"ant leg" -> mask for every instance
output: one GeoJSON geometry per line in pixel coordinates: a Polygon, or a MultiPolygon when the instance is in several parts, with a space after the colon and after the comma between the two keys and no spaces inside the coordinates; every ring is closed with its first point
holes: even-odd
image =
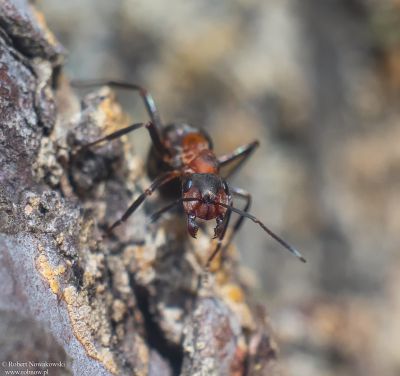
{"type": "Polygon", "coordinates": [[[146,124],[142,123],[137,123],[135,124],[134,124],[114,132],[94,141],[84,145],[80,147],[83,148],[88,148],[98,144],[104,141],[111,141],[120,137],[121,137],[126,134],[143,127],[146,124]]]}
{"type": "Polygon", "coordinates": [[[144,202],[146,198],[150,196],[154,191],[170,181],[180,176],[180,171],[174,170],[175,171],[170,171],[162,174],[155,179],[152,183],[149,188],[148,188],[133,202],[120,219],[115,222],[109,227],[107,231],[107,235],[111,234],[114,229],[121,224],[126,221],[133,212],[144,202]]]}
{"type": "Polygon", "coordinates": [[[182,199],[180,198],[172,202],[166,206],[155,212],[151,215],[150,220],[149,222],[152,223],[156,222],[165,212],[167,212],[182,202],[182,199]]]}
{"type": "MultiPolygon", "coordinates": [[[[250,193],[242,189],[233,187],[230,187],[230,191],[235,195],[247,201],[244,208],[243,209],[244,212],[248,212],[250,208],[252,200],[252,197],[250,193]]],[[[240,228],[245,218],[246,217],[240,216],[235,223],[229,236],[228,240],[224,246],[224,249],[232,242],[233,238],[236,234],[240,228]]]]}
{"type": "Polygon", "coordinates": [[[231,215],[231,211],[228,207],[224,220],[224,224],[222,229],[219,234],[218,238],[218,242],[216,248],[212,254],[210,256],[207,261],[206,265],[206,269],[209,270],[210,265],[212,261],[221,249],[222,242],[224,238],[226,231],[227,230],[231,215]]]}
{"type": "Polygon", "coordinates": [[[248,144],[241,146],[236,149],[231,153],[220,156],[218,160],[220,167],[222,167],[240,158],[240,160],[228,173],[225,178],[227,178],[234,174],[251,155],[254,151],[259,145],[259,141],[256,140],[248,144]]]}
{"type": "Polygon", "coordinates": [[[111,141],[129,133],[138,129],[144,127],[148,130],[154,146],[160,153],[164,153],[165,148],[159,136],[159,134],[152,122],[146,123],[137,123],[116,131],[97,140],[84,145],[80,148],[88,148],[104,141],[111,141]]]}
{"type": "Polygon", "coordinates": [[[111,80],[88,80],[82,81],[79,80],[71,82],[71,86],[76,87],[86,88],[102,86],[108,86],[121,89],[137,91],[141,97],[144,103],[151,120],[158,132],[161,132],[162,124],[159,114],[152,96],[146,89],[136,84],[117,81],[111,80]]]}

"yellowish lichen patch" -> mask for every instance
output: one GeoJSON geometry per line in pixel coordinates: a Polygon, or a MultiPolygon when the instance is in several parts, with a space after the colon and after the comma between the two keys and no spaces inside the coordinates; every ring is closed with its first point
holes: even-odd
{"type": "MultiPolygon", "coordinates": [[[[213,259],[210,264],[210,271],[214,273],[220,270],[221,270],[222,263],[220,262],[222,261],[221,252],[219,252],[213,259]]],[[[214,246],[212,249],[212,252],[214,252],[214,246]]],[[[209,255],[208,256],[209,258],[209,255]]]]}
{"type": "Polygon", "coordinates": [[[59,246],[62,245],[64,242],[64,235],[62,232],[56,236],[55,240],[58,246],[59,244],[59,246]]]}
{"type": "Polygon", "coordinates": [[[225,302],[235,314],[235,315],[239,320],[242,327],[251,330],[255,330],[255,322],[250,309],[247,302],[245,293],[240,285],[232,281],[232,275],[229,271],[225,270],[220,270],[216,275],[216,292],[225,302]]]}
{"type": "Polygon", "coordinates": [[[230,273],[226,270],[222,268],[215,271],[215,279],[217,284],[222,286],[223,285],[229,282],[232,277],[230,273]]]}
{"type": "Polygon", "coordinates": [[[235,284],[228,284],[224,286],[223,286],[222,290],[223,290],[225,296],[232,301],[236,303],[240,303],[244,302],[244,293],[240,286],[239,286],[235,284]]]}
{"type": "Polygon", "coordinates": [[[26,216],[30,216],[31,215],[33,211],[33,207],[32,206],[28,204],[28,205],[25,206],[24,211],[26,216]]]}
{"type": "Polygon", "coordinates": [[[84,347],[89,356],[101,362],[107,370],[114,374],[118,374],[118,368],[112,353],[109,348],[103,347],[99,349],[96,348],[92,334],[93,330],[91,323],[87,320],[91,317],[94,321],[98,321],[92,311],[92,309],[89,305],[87,295],[83,293],[79,294],[75,287],[70,286],[64,289],[64,299],[67,305],[67,309],[75,336],[84,347]]]}
{"type": "Polygon", "coordinates": [[[115,96],[112,92],[108,91],[108,96],[100,103],[99,110],[103,113],[105,117],[103,122],[104,126],[108,132],[112,132],[123,127],[128,125],[128,118],[122,111],[121,107],[115,100],[115,96]]]}
{"type": "Polygon", "coordinates": [[[38,210],[40,202],[40,198],[38,197],[31,197],[30,199],[29,197],[28,204],[25,206],[24,211],[25,215],[29,216],[36,210],[38,210]]]}
{"type": "Polygon", "coordinates": [[[97,279],[101,277],[102,276],[101,269],[104,265],[104,255],[102,254],[88,254],[85,261],[85,269],[83,278],[84,280],[84,284],[85,286],[94,285],[97,279]]]}
{"type": "Polygon", "coordinates": [[[60,286],[57,277],[62,274],[65,273],[66,269],[64,265],[59,265],[56,267],[52,267],[49,262],[47,258],[44,254],[40,254],[36,260],[36,265],[37,269],[41,275],[49,284],[50,288],[53,293],[58,295],[60,291],[60,286]]]}
{"type": "MultiPolygon", "coordinates": [[[[138,246],[132,255],[133,257],[133,262],[129,267],[130,271],[136,274],[135,278],[143,284],[149,284],[155,277],[154,262],[156,258],[157,248],[152,246],[138,246]]],[[[156,239],[157,242],[157,236],[156,239]]]]}
{"type": "Polygon", "coordinates": [[[124,267],[123,262],[119,256],[108,256],[108,265],[110,269],[113,273],[113,285],[115,289],[124,295],[131,293],[131,289],[129,283],[129,276],[124,267]]]}
{"type": "Polygon", "coordinates": [[[253,330],[255,329],[255,322],[250,309],[246,301],[244,293],[240,286],[233,284],[226,284],[228,285],[217,286],[217,293],[226,303],[235,314],[235,316],[239,319],[241,326],[248,329],[253,330]]]}
{"type": "Polygon", "coordinates": [[[123,321],[122,320],[127,311],[127,309],[126,305],[123,301],[119,299],[115,299],[113,302],[112,309],[112,317],[115,322],[123,321]]]}

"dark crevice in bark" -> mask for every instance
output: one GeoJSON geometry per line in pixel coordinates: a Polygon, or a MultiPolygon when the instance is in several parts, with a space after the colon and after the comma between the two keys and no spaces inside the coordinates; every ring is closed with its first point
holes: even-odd
{"type": "Polygon", "coordinates": [[[167,359],[175,375],[179,376],[181,371],[183,359],[183,352],[182,347],[172,343],[173,342],[168,341],[160,327],[150,311],[149,294],[146,289],[138,285],[131,279],[131,284],[134,290],[138,305],[138,307],[143,315],[147,340],[149,347],[155,349],[163,358],[167,359]]]}

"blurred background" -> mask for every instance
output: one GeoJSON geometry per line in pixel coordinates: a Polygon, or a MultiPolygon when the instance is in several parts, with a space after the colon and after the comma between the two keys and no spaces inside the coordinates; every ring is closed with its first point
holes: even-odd
{"type": "MultiPolygon", "coordinates": [[[[305,376],[352,375],[400,375],[400,240],[400,0],[222,0],[218,1],[158,0],[149,1],[107,0],[39,0],[37,5],[44,13],[50,27],[68,50],[66,73],[73,79],[112,78],[135,82],[146,86],[155,98],[165,122],[182,120],[207,129],[214,139],[216,152],[221,154],[258,138],[262,145],[230,184],[250,190],[254,198],[252,212],[303,252],[309,263],[301,264],[252,223],[246,223],[236,240],[243,263],[254,278],[254,293],[268,308],[281,350],[281,356],[288,375],[305,376]]],[[[135,95],[122,93],[119,97],[135,122],[148,119],[141,102],[135,95]]],[[[133,138],[139,152],[145,158],[149,142],[146,132],[136,132],[133,138]]]]}

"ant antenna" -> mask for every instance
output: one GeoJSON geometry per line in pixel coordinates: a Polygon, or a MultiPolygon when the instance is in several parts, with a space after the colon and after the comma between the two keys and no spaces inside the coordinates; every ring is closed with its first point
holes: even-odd
{"type": "MultiPolygon", "coordinates": [[[[263,223],[259,219],[252,215],[230,205],[225,204],[218,202],[213,202],[213,204],[219,205],[228,209],[238,214],[251,220],[258,225],[274,239],[290,252],[298,258],[303,262],[306,263],[306,260],[299,251],[285,241],[271,230],[263,223]]],[[[202,201],[197,198],[179,198],[164,207],[151,215],[150,219],[150,223],[153,223],[158,220],[161,216],[163,214],[171,209],[175,206],[182,202],[189,201],[202,201]]]]}
{"type": "Polygon", "coordinates": [[[259,225],[266,232],[273,238],[294,255],[299,258],[302,262],[306,263],[306,260],[299,251],[285,241],[276,234],[258,219],[254,216],[248,213],[236,208],[232,206],[217,202],[213,203],[224,207],[231,210],[236,213],[244,217],[248,218],[259,225]]]}
{"type": "Polygon", "coordinates": [[[181,198],[174,201],[157,211],[151,215],[150,219],[150,223],[153,223],[157,221],[162,215],[163,214],[171,209],[175,206],[182,202],[182,200],[181,198]]]}

